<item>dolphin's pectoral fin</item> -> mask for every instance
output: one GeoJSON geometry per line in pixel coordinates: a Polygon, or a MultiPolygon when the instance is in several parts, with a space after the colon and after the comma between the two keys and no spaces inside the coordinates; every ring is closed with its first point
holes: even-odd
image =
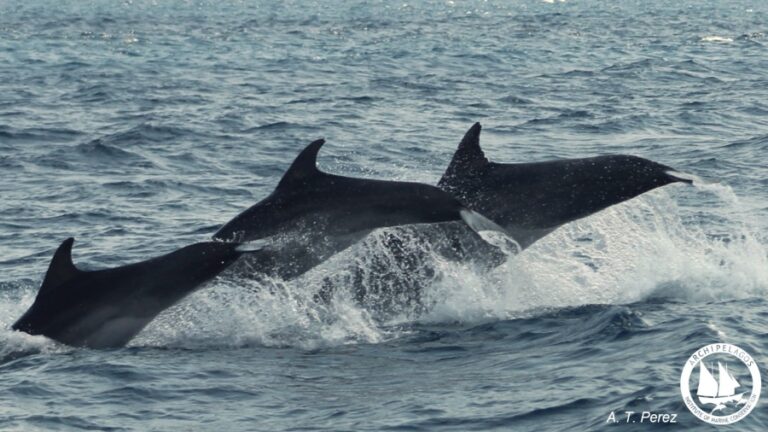
{"type": "Polygon", "coordinates": [[[317,169],[317,156],[321,147],[325,143],[325,139],[319,139],[309,144],[295,159],[278,184],[277,189],[278,190],[303,184],[309,179],[322,173],[317,169]]]}
{"type": "Polygon", "coordinates": [[[238,245],[234,250],[241,253],[255,252],[263,249],[267,247],[271,242],[269,238],[264,239],[259,239],[242,243],[238,245]]]}
{"type": "Polygon", "coordinates": [[[486,242],[503,250],[511,250],[516,253],[523,249],[507,230],[481,214],[468,209],[461,209],[460,213],[462,220],[486,242]]]}
{"type": "Polygon", "coordinates": [[[40,289],[41,292],[51,289],[64,283],[78,275],[80,272],[73,263],[71,254],[74,238],[68,238],[61,244],[55,253],[51,261],[43,282],[40,289]]]}
{"type": "Polygon", "coordinates": [[[693,175],[672,170],[669,170],[664,173],[674,182],[680,182],[685,183],[691,185],[696,181],[698,183],[700,179],[693,175]]]}
{"type": "Polygon", "coordinates": [[[465,208],[460,210],[459,212],[462,219],[472,230],[478,233],[482,231],[495,231],[507,234],[507,230],[481,214],[465,208]]]}

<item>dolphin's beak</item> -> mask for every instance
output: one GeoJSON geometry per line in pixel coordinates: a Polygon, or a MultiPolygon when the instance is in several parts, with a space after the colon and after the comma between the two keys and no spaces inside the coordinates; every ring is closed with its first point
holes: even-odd
{"type": "Polygon", "coordinates": [[[15,331],[20,331],[32,334],[32,327],[30,322],[27,318],[27,312],[12,325],[11,329],[15,331]]]}

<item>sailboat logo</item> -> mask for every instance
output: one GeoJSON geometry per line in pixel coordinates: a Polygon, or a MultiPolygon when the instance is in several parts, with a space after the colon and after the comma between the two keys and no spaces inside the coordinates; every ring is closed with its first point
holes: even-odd
{"type": "Polygon", "coordinates": [[[760,372],[754,359],[745,351],[734,345],[721,343],[708,345],[694,352],[689,358],[684,367],[681,375],[680,388],[686,407],[699,419],[712,424],[728,424],[737,422],[749,414],[756,405],[760,395],[761,387],[760,372]],[[696,370],[698,370],[698,382],[694,394],[692,386],[696,370]],[[745,367],[750,373],[744,373],[745,367]]]}
{"type": "Polygon", "coordinates": [[[743,405],[747,401],[743,398],[744,392],[736,394],[736,389],[741,386],[736,379],[728,370],[727,363],[724,365],[718,361],[718,380],[715,379],[702,360],[699,364],[699,382],[697,392],[698,399],[704,405],[715,405],[710,414],[726,408],[728,404],[743,405]]]}

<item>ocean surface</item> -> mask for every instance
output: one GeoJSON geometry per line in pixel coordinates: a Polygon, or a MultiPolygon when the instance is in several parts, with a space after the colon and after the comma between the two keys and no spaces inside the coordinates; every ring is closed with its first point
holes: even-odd
{"type": "MultiPolygon", "coordinates": [[[[768,1],[320,1],[0,1],[0,430],[226,431],[371,430],[407,431],[566,430],[655,430],[661,425],[606,421],[611,412],[677,413],[676,430],[768,430],[768,109],[768,1]],[[623,153],[649,158],[700,178],[696,186],[670,185],[563,227],[491,272],[430,258],[438,273],[422,292],[422,306],[375,312],[354,302],[351,287],[339,286],[329,305],[313,301],[323,280],[365,260],[366,248],[353,247],[296,281],[257,281],[223,276],[161,315],[123,350],[74,349],[9,329],[32,302],[55,248],[67,237],[75,236],[74,258],[78,267],[96,269],[140,261],[210,237],[221,224],[267,195],[298,152],[313,139],[326,138],[318,163],[323,170],[346,175],[436,183],[465,131],[476,121],[483,123],[482,146],[493,162],[524,162],[623,153]],[[683,402],[678,382],[686,359],[702,345],[729,342],[751,353],[763,375],[763,398],[750,416],[730,427],[712,427],[691,415],[683,402]]],[[[367,241],[373,244],[387,232],[377,230],[367,241]]]]}

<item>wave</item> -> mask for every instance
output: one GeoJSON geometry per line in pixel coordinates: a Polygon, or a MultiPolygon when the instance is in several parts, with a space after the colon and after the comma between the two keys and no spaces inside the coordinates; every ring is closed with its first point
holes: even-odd
{"type": "Polygon", "coordinates": [[[73,129],[53,127],[38,127],[19,129],[4,125],[0,125],[0,136],[6,143],[23,142],[21,143],[36,142],[65,142],[74,140],[84,133],[73,129]]]}

